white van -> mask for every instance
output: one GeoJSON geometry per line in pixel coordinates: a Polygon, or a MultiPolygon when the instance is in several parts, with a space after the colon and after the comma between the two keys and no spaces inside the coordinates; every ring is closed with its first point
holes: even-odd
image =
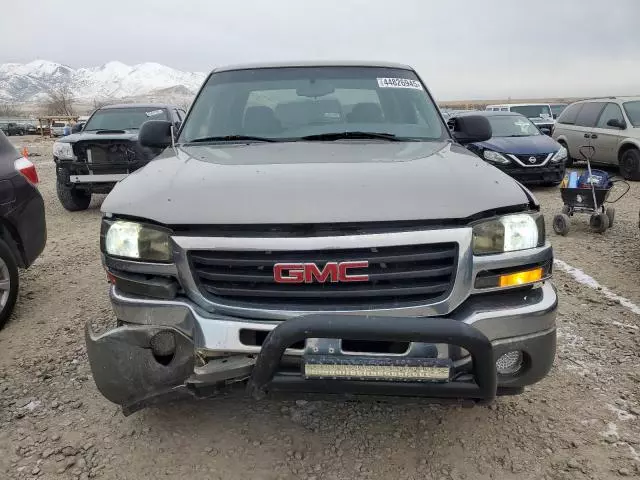
{"type": "Polygon", "coordinates": [[[516,112],[528,118],[544,133],[550,135],[553,129],[555,123],[550,105],[549,104],[535,103],[530,103],[528,104],[508,104],[488,105],[486,108],[487,111],[495,111],[516,112]]]}

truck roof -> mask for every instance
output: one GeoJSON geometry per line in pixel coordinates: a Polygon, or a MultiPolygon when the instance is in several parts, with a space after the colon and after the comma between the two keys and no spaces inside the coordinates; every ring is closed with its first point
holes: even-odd
{"type": "Polygon", "coordinates": [[[301,61],[279,62],[267,62],[251,63],[217,67],[211,73],[218,72],[240,70],[275,68],[302,67],[372,67],[393,68],[409,70],[413,70],[413,68],[404,64],[389,62],[365,61],[346,61],[335,60],[331,61],[301,61]]]}

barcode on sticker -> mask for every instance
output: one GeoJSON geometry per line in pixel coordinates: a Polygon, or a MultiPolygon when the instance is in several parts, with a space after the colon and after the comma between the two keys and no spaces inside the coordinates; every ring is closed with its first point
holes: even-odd
{"type": "Polygon", "coordinates": [[[380,88],[406,88],[417,89],[422,90],[423,88],[420,82],[415,80],[403,78],[377,78],[377,81],[380,88]]]}

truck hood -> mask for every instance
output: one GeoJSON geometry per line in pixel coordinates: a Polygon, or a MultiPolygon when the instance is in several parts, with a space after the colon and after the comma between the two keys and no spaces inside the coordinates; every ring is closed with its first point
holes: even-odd
{"type": "Polygon", "coordinates": [[[500,153],[530,155],[554,153],[560,149],[560,145],[553,139],[546,135],[538,135],[536,136],[510,137],[493,137],[489,140],[474,144],[483,149],[488,149],[500,153]]]}
{"type": "Polygon", "coordinates": [[[56,140],[57,142],[68,143],[76,143],[80,141],[90,141],[113,140],[137,141],[139,130],[120,130],[125,133],[98,133],[94,131],[81,132],[62,137],[56,140]]]}
{"type": "Polygon", "coordinates": [[[175,151],[170,149],[120,182],[104,201],[102,212],[142,218],[168,225],[241,224],[273,224],[462,219],[477,213],[506,207],[527,206],[529,198],[514,180],[461,147],[447,142],[350,142],[307,142],[257,143],[246,145],[210,145],[178,147],[175,151]]]}

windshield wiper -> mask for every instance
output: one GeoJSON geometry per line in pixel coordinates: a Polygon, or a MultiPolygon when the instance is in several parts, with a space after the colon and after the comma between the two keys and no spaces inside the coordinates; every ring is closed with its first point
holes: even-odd
{"type": "Polygon", "coordinates": [[[255,136],[239,135],[228,135],[226,136],[213,136],[198,138],[191,140],[185,143],[202,143],[206,142],[227,141],[250,141],[273,142],[277,142],[279,139],[272,138],[255,136]]]}
{"type": "Polygon", "coordinates": [[[310,135],[300,137],[299,140],[310,141],[328,141],[344,139],[381,139],[391,141],[407,141],[412,139],[397,136],[394,134],[386,133],[355,131],[347,131],[343,132],[334,132],[310,135]]]}

